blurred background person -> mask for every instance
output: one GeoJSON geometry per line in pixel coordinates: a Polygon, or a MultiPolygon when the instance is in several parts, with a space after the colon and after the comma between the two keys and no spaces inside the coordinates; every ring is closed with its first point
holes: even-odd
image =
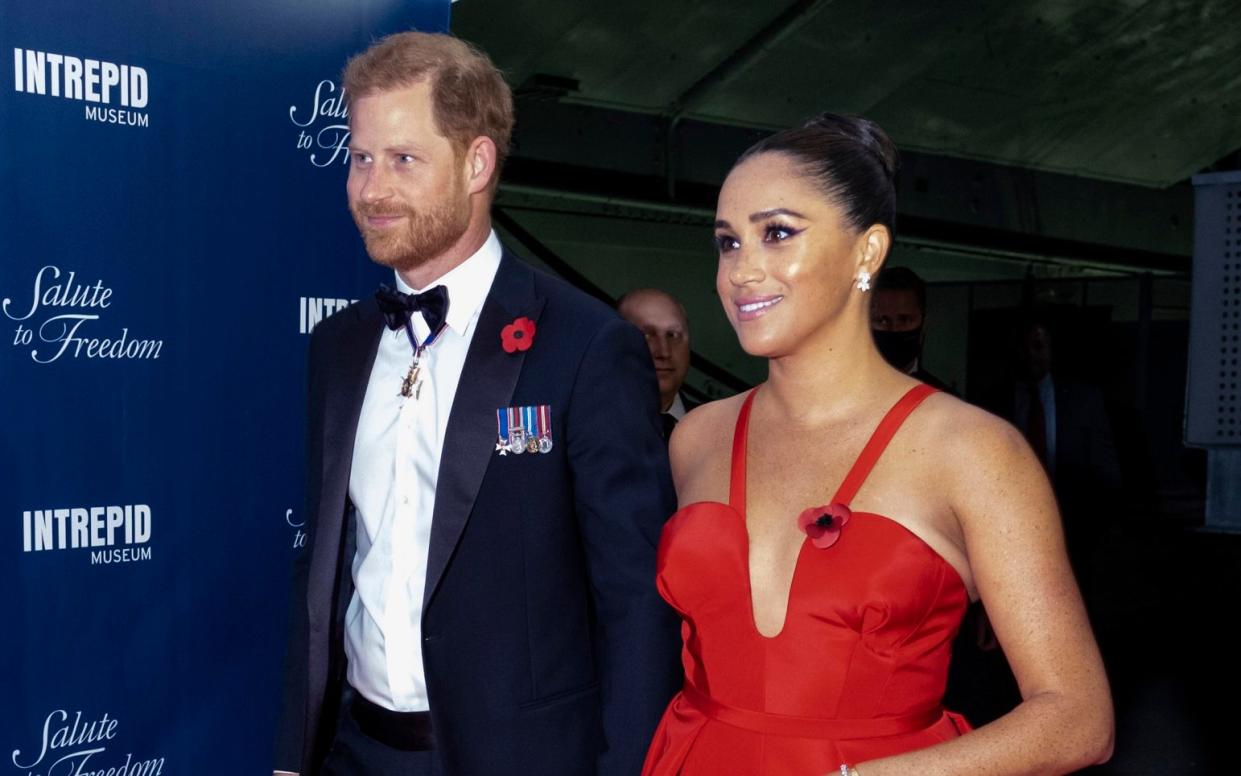
{"type": "Polygon", "coordinates": [[[680,392],[690,365],[690,336],[687,315],[682,304],[668,292],[653,288],[640,288],[629,291],[617,301],[618,313],[642,331],[653,360],[659,385],[663,426],[667,440],[678,421],[697,404],[680,392]]]}
{"type": "Polygon", "coordinates": [[[987,408],[1011,421],[1025,436],[1045,468],[1060,505],[1069,556],[1088,605],[1092,603],[1092,559],[1105,538],[1111,510],[1118,501],[1122,481],[1112,429],[1101,389],[1064,373],[1055,357],[1052,325],[1046,318],[1034,315],[1021,322],[1015,350],[1014,376],[1011,384],[996,391],[987,408]]]}
{"type": "Polygon", "coordinates": [[[875,281],[871,309],[871,328],[879,351],[892,366],[933,387],[953,392],[949,386],[922,367],[922,351],[925,340],[926,298],[926,286],[922,278],[906,266],[882,269],[875,281]]]}

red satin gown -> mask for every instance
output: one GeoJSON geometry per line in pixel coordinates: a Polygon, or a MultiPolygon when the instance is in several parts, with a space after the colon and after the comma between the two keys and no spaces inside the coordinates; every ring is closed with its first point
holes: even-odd
{"type": "MultiPolygon", "coordinates": [[[[662,596],[682,614],[684,687],[665,712],[646,759],[643,776],[701,776],[756,775],[823,776],[839,772],[839,766],[915,750],[956,737],[970,728],[962,717],[941,708],[952,643],[968,604],[967,590],[956,570],[917,536],[893,520],[877,514],[853,513],[833,546],[821,549],[805,539],[796,562],[783,631],[770,639],[757,632],[752,615],[745,508],[746,442],[752,392],[739,411],[733,445],[729,504],[708,501],[691,504],[678,511],[665,526],[658,551],[657,583],[662,596]]],[[[934,389],[921,385],[910,390],[884,417],[832,501],[848,505],[904,420],[934,389]]]]}

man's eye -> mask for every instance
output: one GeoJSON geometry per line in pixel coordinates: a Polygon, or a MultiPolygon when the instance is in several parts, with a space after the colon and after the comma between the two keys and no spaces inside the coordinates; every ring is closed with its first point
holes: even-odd
{"type": "Polygon", "coordinates": [[[352,152],[350,158],[352,163],[361,166],[369,164],[371,160],[370,156],[368,154],[357,152],[352,152]]]}
{"type": "Polygon", "coordinates": [[[398,160],[403,164],[409,164],[415,161],[415,157],[411,155],[407,154],[402,154],[398,156],[398,160]]]}

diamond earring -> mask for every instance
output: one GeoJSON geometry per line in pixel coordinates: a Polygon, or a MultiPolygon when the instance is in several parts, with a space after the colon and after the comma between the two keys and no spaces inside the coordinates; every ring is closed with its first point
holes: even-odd
{"type": "Polygon", "coordinates": [[[856,286],[860,291],[865,292],[869,291],[871,288],[871,274],[865,270],[859,272],[857,279],[856,286]]]}

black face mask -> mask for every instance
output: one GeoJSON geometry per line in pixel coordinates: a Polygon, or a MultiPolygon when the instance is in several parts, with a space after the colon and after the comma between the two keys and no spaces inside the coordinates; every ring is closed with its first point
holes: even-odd
{"type": "Polygon", "coordinates": [[[893,367],[908,372],[915,364],[921,353],[922,345],[922,327],[905,331],[872,330],[878,350],[893,367]]]}

